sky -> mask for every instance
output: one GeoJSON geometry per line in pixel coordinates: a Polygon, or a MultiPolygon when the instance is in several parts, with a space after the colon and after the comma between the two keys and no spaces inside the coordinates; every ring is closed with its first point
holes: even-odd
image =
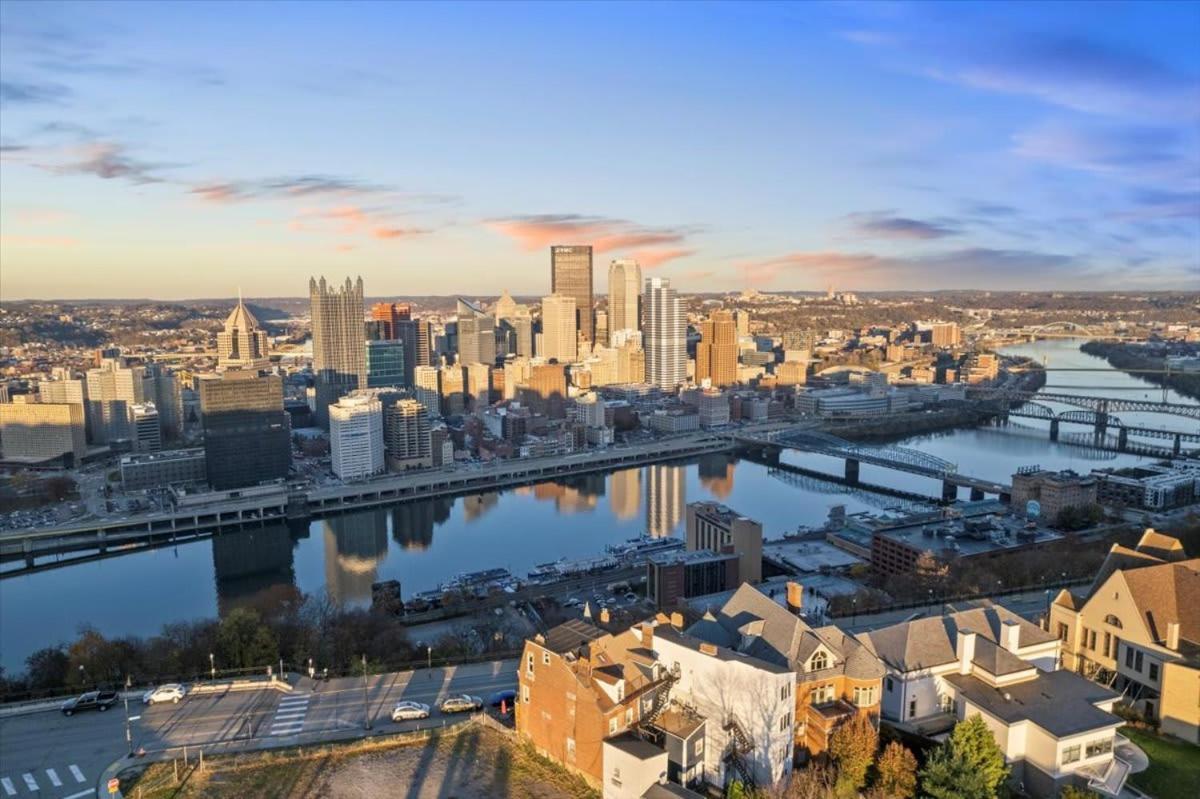
{"type": "Polygon", "coordinates": [[[368,295],[548,293],[550,244],[593,244],[597,290],[605,289],[609,260],[631,256],[684,292],[760,290],[1105,290],[1200,289],[1200,3],[542,3],[65,3],[4,1],[0,13],[0,299],[161,298],[304,295],[309,275],[362,275],[368,295]]]}

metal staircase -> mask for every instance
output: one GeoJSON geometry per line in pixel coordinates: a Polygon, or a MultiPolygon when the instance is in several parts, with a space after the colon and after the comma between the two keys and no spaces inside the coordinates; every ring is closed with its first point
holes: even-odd
{"type": "Polygon", "coordinates": [[[729,734],[730,742],[730,748],[724,758],[728,768],[746,788],[753,788],[755,784],[752,770],[746,759],[746,755],[753,750],[753,743],[740,724],[734,717],[729,716],[722,728],[729,734]]]}

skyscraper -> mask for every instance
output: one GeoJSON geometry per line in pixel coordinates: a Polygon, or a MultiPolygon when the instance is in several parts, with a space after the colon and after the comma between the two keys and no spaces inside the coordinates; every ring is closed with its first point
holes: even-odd
{"type": "Polygon", "coordinates": [[[283,402],[282,379],[274,375],[260,376],[250,371],[229,371],[222,378],[202,380],[199,385],[208,483],[213,489],[222,490],[254,485],[264,481],[286,478],[290,464],[290,428],[283,402]]]}
{"type": "Polygon", "coordinates": [[[592,246],[551,246],[551,293],[573,297],[575,302],[576,328],[582,338],[590,342],[594,340],[592,317],[593,293],[592,246]]]}
{"type": "Polygon", "coordinates": [[[457,302],[458,356],[458,363],[462,364],[481,363],[490,366],[494,365],[496,357],[494,322],[493,317],[485,312],[478,306],[459,297],[457,302]]]}
{"type": "Polygon", "coordinates": [[[144,368],[140,366],[126,367],[119,358],[105,358],[100,367],[88,370],[86,374],[88,427],[91,431],[94,443],[120,445],[133,441],[133,432],[130,422],[130,407],[154,397],[147,397],[146,388],[153,390],[153,381],[147,381],[144,368]]]}
{"type": "Polygon", "coordinates": [[[323,276],[319,282],[310,278],[310,296],[313,355],[313,368],[316,379],[316,415],[319,426],[329,428],[328,406],[346,393],[367,386],[364,315],[363,284],[361,276],[354,283],[348,277],[342,287],[330,288],[323,276]]]}
{"type": "Polygon", "coordinates": [[[696,348],[696,368],[695,379],[698,384],[707,379],[716,387],[724,387],[737,383],[738,343],[736,328],[732,313],[726,310],[712,312],[709,319],[700,323],[701,339],[696,348]]]}
{"type": "Polygon", "coordinates": [[[399,333],[399,322],[411,320],[411,306],[405,303],[376,303],[371,306],[371,320],[378,322],[383,340],[392,340],[400,338],[399,333]]]}
{"type": "Polygon", "coordinates": [[[553,294],[542,299],[542,328],[541,349],[537,355],[545,359],[555,359],[564,363],[573,362],[577,356],[578,337],[576,333],[577,313],[576,301],[573,296],[562,294],[553,294]]]}
{"type": "Polygon", "coordinates": [[[416,468],[427,468],[432,466],[430,419],[428,411],[422,403],[414,399],[403,398],[383,403],[383,426],[385,453],[388,468],[396,471],[416,468]]]}
{"type": "Polygon", "coordinates": [[[609,291],[608,314],[610,337],[613,332],[624,330],[641,330],[641,294],[642,286],[641,267],[635,259],[616,259],[611,262],[609,269],[609,291]]]}
{"type": "Polygon", "coordinates": [[[397,322],[398,338],[404,344],[405,364],[405,377],[406,385],[414,385],[415,375],[414,371],[416,367],[433,365],[430,350],[430,327],[427,321],[416,319],[402,319],[397,322]]]}
{"type": "Polygon", "coordinates": [[[382,403],[373,392],[364,392],[341,397],[337,403],[329,406],[331,457],[331,469],[338,477],[348,480],[364,478],[383,471],[385,462],[382,403]]]}
{"type": "Polygon", "coordinates": [[[427,410],[431,417],[440,417],[440,370],[433,366],[418,366],[414,370],[413,392],[416,398],[427,410]]]}
{"type": "Polygon", "coordinates": [[[410,385],[406,380],[406,366],[407,354],[402,340],[374,340],[365,342],[367,363],[367,387],[373,388],[396,387],[410,385]]]}
{"type": "Polygon", "coordinates": [[[655,277],[647,280],[644,294],[645,318],[643,334],[646,369],[646,382],[653,384],[666,391],[673,392],[677,386],[686,380],[686,320],[683,313],[681,302],[668,279],[655,277]]]}
{"type": "Polygon", "coordinates": [[[225,321],[223,331],[217,333],[218,370],[258,370],[267,368],[269,364],[267,334],[260,328],[257,320],[245,306],[239,294],[238,303],[225,321]]]}

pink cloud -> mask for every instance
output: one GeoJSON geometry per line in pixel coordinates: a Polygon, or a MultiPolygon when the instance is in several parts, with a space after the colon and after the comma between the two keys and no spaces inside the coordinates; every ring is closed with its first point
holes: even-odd
{"type": "Polygon", "coordinates": [[[375,239],[385,240],[403,238],[424,234],[429,231],[422,229],[410,229],[394,227],[377,227],[372,230],[371,234],[375,239]]]}
{"type": "Polygon", "coordinates": [[[662,265],[672,260],[689,256],[695,253],[695,250],[679,248],[669,249],[662,249],[635,250],[632,255],[644,269],[652,269],[662,265]]]}
{"type": "MultiPolygon", "coordinates": [[[[486,226],[510,238],[525,250],[534,251],[556,244],[591,244],[597,253],[681,244],[686,238],[686,231],[672,228],[648,228],[626,220],[570,214],[546,214],[512,217],[486,221],[486,226]]],[[[676,253],[647,266],[652,266],[674,257],[681,257],[685,250],[661,250],[644,250],[653,258],[656,253],[676,253]]]]}
{"type": "Polygon", "coordinates": [[[231,184],[206,184],[197,186],[191,189],[190,193],[207,202],[223,204],[235,202],[242,198],[236,187],[231,184]]]}

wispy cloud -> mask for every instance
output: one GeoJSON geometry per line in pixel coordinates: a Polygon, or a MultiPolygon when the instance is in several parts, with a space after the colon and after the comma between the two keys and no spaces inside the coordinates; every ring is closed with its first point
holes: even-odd
{"type": "Polygon", "coordinates": [[[302,209],[301,214],[287,224],[288,229],[298,232],[311,232],[349,236],[365,236],[382,241],[394,241],[424,235],[431,232],[428,228],[405,227],[394,224],[394,215],[387,208],[371,208],[354,205],[343,205],[330,208],[314,208],[302,209]]]}
{"type": "Polygon", "coordinates": [[[852,213],[846,217],[854,234],[864,238],[913,240],[923,240],[938,239],[956,235],[960,232],[953,220],[940,219],[936,220],[922,220],[900,216],[888,211],[852,213]]]}
{"type": "Polygon", "coordinates": [[[69,149],[66,161],[39,165],[55,174],[70,174],[91,175],[105,180],[120,179],[140,185],[165,182],[158,174],[159,170],[173,165],[143,161],[128,155],[124,146],[113,142],[96,142],[69,149]]]}
{"type": "Polygon", "coordinates": [[[1184,166],[1189,157],[1184,152],[1184,140],[1179,130],[1170,127],[1138,125],[1085,127],[1057,122],[1051,122],[1014,134],[1014,152],[1024,157],[1053,163],[1075,169],[1104,173],[1160,171],[1164,167],[1171,168],[1184,166]]]}
{"type": "Polygon", "coordinates": [[[39,82],[0,81],[0,105],[33,104],[54,104],[59,103],[66,99],[71,93],[67,87],[55,83],[39,82]]]}
{"type": "Polygon", "coordinates": [[[635,250],[631,253],[631,257],[638,261],[639,265],[645,269],[652,269],[674,260],[694,255],[695,250],[682,248],[668,248],[666,249],[643,249],[635,250]]]}
{"type": "Polygon", "coordinates": [[[386,194],[395,190],[391,187],[343,177],[315,174],[299,174],[263,179],[207,182],[194,186],[192,193],[205,200],[224,203],[269,197],[309,198],[319,196],[349,197],[386,194]]]}
{"type": "Polygon", "coordinates": [[[518,216],[488,220],[486,225],[512,239],[525,250],[532,251],[558,244],[580,243],[591,244],[596,252],[629,251],[640,252],[646,260],[645,266],[652,267],[691,254],[690,250],[677,246],[685,242],[690,230],[676,227],[647,227],[622,219],[574,214],[542,214],[518,216]]]}

